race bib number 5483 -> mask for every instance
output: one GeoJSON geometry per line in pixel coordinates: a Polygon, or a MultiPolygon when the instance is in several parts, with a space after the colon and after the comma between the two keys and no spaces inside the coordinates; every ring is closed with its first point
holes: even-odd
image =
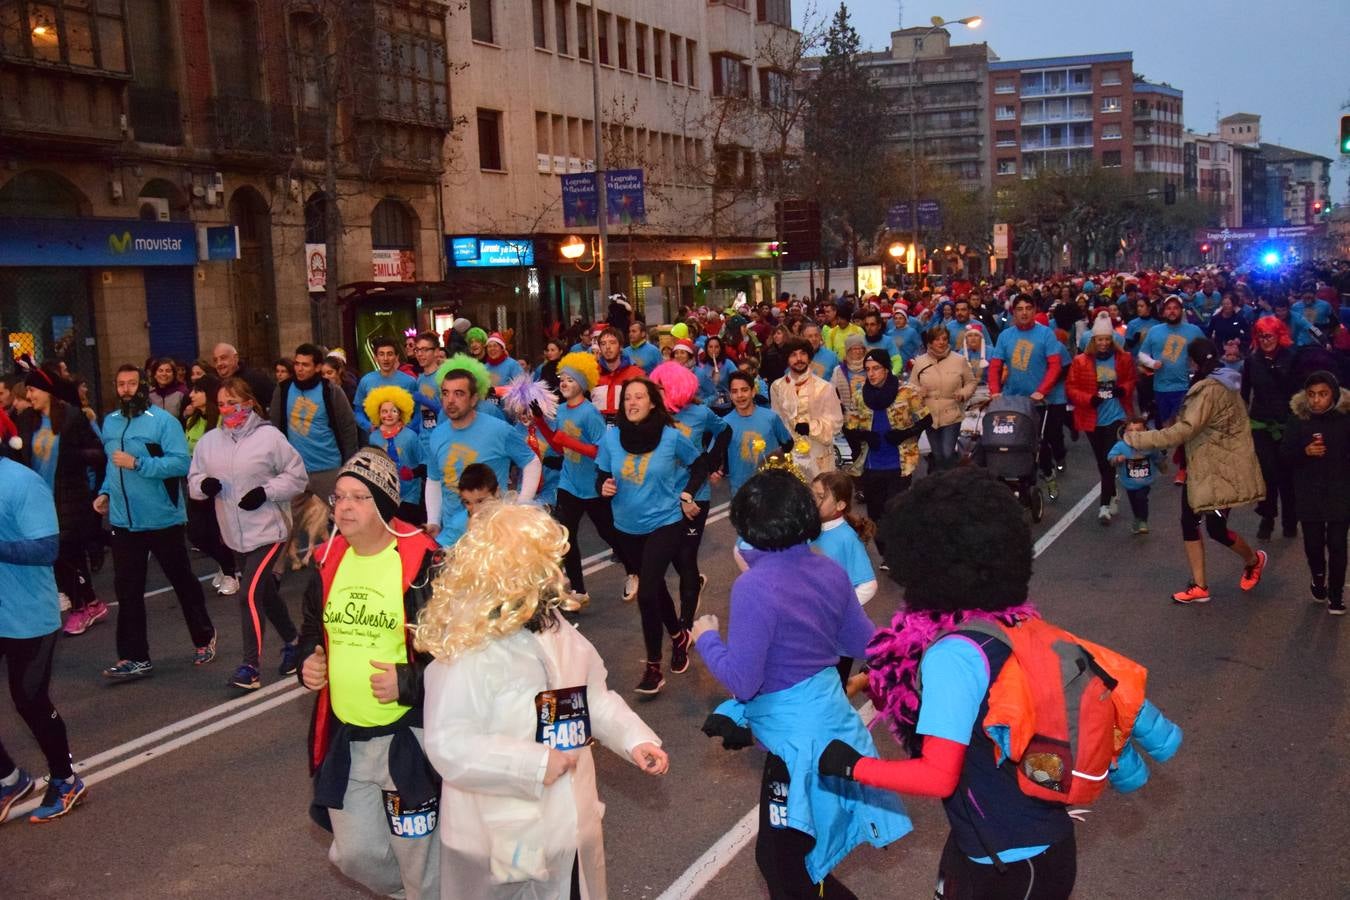
{"type": "Polygon", "coordinates": [[[536,741],[558,751],[576,750],[586,746],[592,741],[586,685],[568,688],[542,691],[535,698],[537,727],[536,732],[536,741]]]}

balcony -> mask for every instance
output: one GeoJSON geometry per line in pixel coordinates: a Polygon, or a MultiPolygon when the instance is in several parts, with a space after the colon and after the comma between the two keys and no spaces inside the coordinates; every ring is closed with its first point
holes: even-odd
{"type": "Polygon", "coordinates": [[[131,124],[137,141],[177,146],[183,143],[182,113],[179,95],[176,91],[141,86],[132,84],[128,93],[131,124]]]}
{"type": "Polygon", "coordinates": [[[234,97],[212,97],[209,102],[209,114],[215,150],[226,153],[253,155],[272,155],[290,153],[294,147],[293,130],[289,108],[275,108],[260,100],[234,97]]]}
{"type": "Polygon", "coordinates": [[[1079,84],[1031,85],[1022,87],[1020,93],[1021,98],[1032,98],[1052,96],[1089,95],[1094,91],[1090,82],[1089,83],[1079,84]]]}
{"type": "Polygon", "coordinates": [[[83,144],[117,144],[124,139],[122,123],[124,79],[93,77],[37,67],[3,66],[0,70],[0,133],[13,140],[23,136],[38,142],[71,142],[83,144]]]}
{"type": "Polygon", "coordinates": [[[1069,149],[1089,149],[1093,147],[1092,138],[1070,138],[1052,138],[1033,141],[1023,141],[1020,148],[1024,151],[1039,151],[1069,149]]]}

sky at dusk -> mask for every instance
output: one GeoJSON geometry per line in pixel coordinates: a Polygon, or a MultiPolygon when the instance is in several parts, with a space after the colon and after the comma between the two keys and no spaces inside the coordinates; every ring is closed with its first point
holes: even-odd
{"type": "MultiPolygon", "coordinates": [[[[1213,133],[1218,117],[1244,111],[1261,116],[1261,140],[1333,158],[1332,197],[1346,203],[1350,164],[1339,157],[1337,145],[1342,104],[1350,103],[1350,0],[1286,0],[1277,4],[1247,0],[1130,0],[1124,3],[1079,0],[903,0],[904,26],[926,25],[934,14],[951,20],[980,14],[986,20],[977,30],[951,26],[953,44],[984,41],[1004,60],[1132,50],[1134,71],[1153,81],[1164,81],[1184,91],[1184,120],[1190,130],[1213,133]]],[[[887,50],[901,8],[894,0],[853,0],[847,5],[865,50],[887,50]]],[[[814,15],[828,17],[838,8],[838,0],[793,0],[793,12],[798,28],[814,3],[814,15]]]]}

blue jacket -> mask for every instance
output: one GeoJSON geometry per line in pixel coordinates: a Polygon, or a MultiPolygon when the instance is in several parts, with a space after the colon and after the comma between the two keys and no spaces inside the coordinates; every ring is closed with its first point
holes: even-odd
{"type": "Polygon", "coordinates": [[[757,696],[748,701],[727,700],[715,712],[750,728],[757,741],[784,762],[789,773],[786,820],[787,826],[816,838],[815,845],[806,857],[807,874],[817,884],[863,841],[882,848],[909,833],[913,827],[896,793],[842,779],[821,777],[816,762],[826,745],[835,739],[843,740],[864,755],[877,755],[872,736],[844,695],[836,668],[830,667],[786,689],[757,696]]]}
{"type": "Polygon", "coordinates": [[[104,420],[101,436],[109,462],[99,493],[108,495],[110,503],[109,518],[114,527],[138,532],[157,530],[186,523],[186,516],[180,480],[187,475],[191,459],[182,427],[176,419],[158,407],[150,406],[145,412],[129,420],[119,411],[109,414],[104,420]],[[124,469],[112,464],[112,455],[119,450],[136,457],[135,469],[124,469]]]}

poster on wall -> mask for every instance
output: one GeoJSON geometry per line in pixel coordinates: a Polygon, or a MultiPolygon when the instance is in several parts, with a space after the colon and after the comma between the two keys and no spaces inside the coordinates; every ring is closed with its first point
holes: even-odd
{"type": "Polygon", "coordinates": [[[416,281],[415,251],[402,249],[373,249],[372,254],[373,280],[377,282],[411,282],[416,281]]]}
{"type": "Polygon", "coordinates": [[[321,243],[305,243],[305,265],[308,291],[312,293],[317,292],[323,292],[326,288],[326,245],[321,243]]]}

